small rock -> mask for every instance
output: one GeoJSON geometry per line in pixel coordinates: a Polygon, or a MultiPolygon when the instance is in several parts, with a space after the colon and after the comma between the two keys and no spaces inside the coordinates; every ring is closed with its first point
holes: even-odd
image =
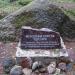
{"type": "Polygon", "coordinates": [[[52,74],[53,73],[56,71],[56,62],[51,62],[49,66],[47,68],[48,73],[52,74]]]}
{"type": "Polygon", "coordinates": [[[43,63],[40,62],[42,61],[37,61],[33,63],[32,67],[32,71],[35,72],[45,72],[46,70],[44,67],[43,63]]]}
{"type": "Polygon", "coordinates": [[[33,63],[32,67],[32,71],[34,71],[38,66],[38,62],[37,61],[33,63]]]}
{"type": "Polygon", "coordinates": [[[11,70],[10,73],[10,75],[23,75],[22,67],[20,66],[15,65],[11,70]]]}
{"type": "Polygon", "coordinates": [[[32,62],[31,58],[25,57],[27,58],[23,57],[25,58],[17,58],[17,64],[18,64],[24,68],[30,68],[32,63],[32,62]]]}
{"type": "Polygon", "coordinates": [[[3,62],[3,69],[5,73],[9,73],[11,69],[16,63],[15,64],[15,59],[13,58],[6,58],[3,62]]]}
{"type": "Polygon", "coordinates": [[[62,62],[58,64],[58,68],[62,70],[60,71],[66,71],[67,70],[66,63],[62,62]]]}
{"type": "Polygon", "coordinates": [[[24,67],[23,72],[24,74],[27,75],[31,75],[32,71],[31,69],[25,68],[24,67]]]}
{"type": "Polygon", "coordinates": [[[67,71],[69,72],[72,71],[73,67],[73,64],[72,63],[68,63],[66,67],[67,67],[67,71]]]}
{"type": "Polygon", "coordinates": [[[60,75],[60,69],[56,68],[56,71],[54,75],[60,75]]]}

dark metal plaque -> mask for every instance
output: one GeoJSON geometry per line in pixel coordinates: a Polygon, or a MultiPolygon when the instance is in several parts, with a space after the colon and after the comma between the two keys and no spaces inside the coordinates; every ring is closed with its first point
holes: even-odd
{"type": "Polygon", "coordinates": [[[22,28],[21,41],[21,49],[57,49],[61,48],[61,45],[60,36],[57,32],[51,31],[43,31],[40,29],[31,29],[33,28],[30,29],[22,28]]]}

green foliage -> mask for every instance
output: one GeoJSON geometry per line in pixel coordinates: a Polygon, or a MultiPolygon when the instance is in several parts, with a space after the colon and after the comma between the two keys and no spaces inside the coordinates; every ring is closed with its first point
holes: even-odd
{"type": "Polygon", "coordinates": [[[0,0],[0,8],[5,6],[9,4],[8,0],[0,0]]]}
{"type": "Polygon", "coordinates": [[[20,0],[18,1],[20,5],[26,5],[32,1],[33,0],[20,0]]]}
{"type": "Polygon", "coordinates": [[[0,19],[4,18],[2,17],[4,16],[0,15],[0,19]]]}
{"type": "Polygon", "coordinates": [[[19,17],[18,15],[12,23],[16,25],[15,26],[16,29],[21,28],[21,26],[23,26],[27,24],[25,23],[32,21],[32,17],[33,15],[30,11],[29,13],[25,13],[20,15],[19,17]]]}
{"type": "Polygon", "coordinates": [[[9,0],[0,0],[0,13],[4,14],[5,12],[5,16],[6,15],[13,12],[18,9],[22,7],[23,6],[19,5],[17,1],[10,3],[9,0]]]}
{"type": "MultiPolygon", "coordinates": [[[[13,12],[17,10],[23,6],[28,4],[28,3],[32,1],[33,0],[0,0],[0,13],[2,13],[3,12],[8,14],[13,12]],[[12,1],[14,2],[11,2],[12,1]]],[[[65,2],[75,2],[75,0],[51,0],[49,1],[56,2],[62,2],[60,3],[65,2]]]]}
{"type": "Polygon", "coordinates": [[[71,15],[75,16],[75,10],[66,10],[66,13],[71,15]]]}
{"type": "Polygon", "coordinates": [[[8,14],[13,12],[17,10],[23,6],[28,4],[28,3],[32,1],[33,0],[0,0],[0,13],[4,13],[8,14]]]}

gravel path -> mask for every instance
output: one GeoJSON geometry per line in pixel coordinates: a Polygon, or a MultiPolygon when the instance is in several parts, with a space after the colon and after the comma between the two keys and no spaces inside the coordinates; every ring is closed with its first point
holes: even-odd
{"type": "Polygon", "coordinates": [[[75,3],[54,3],[54,2],[52,3],[62,8],[69,9],[75,9],[75,3]]]}

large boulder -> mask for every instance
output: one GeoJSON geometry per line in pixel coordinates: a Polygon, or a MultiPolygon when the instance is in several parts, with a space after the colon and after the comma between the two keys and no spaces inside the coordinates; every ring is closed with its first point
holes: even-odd
{"type": "Polygon", "coordinates": [[[64,13],[60,8],[55,5],[52,4],[48,1],[50,0],[35,0],[33,1],[29,4],[26,6],[25,6],[17,11],[4,18],[5,19],[1,20],[0,25],[0,39],[3,40],[15,40],[15,39],[17,35],[17,40],[20,34],[20,32],[19,34],[21,26],[31,26],[37,28],[39,28],[44,27],[49,28],[55,31],[57,31],[62,35],[60,36],[71,38],[71,39],[75,38],[75,22],[70,20],[70,18],[66,15],[64,13]]]}

